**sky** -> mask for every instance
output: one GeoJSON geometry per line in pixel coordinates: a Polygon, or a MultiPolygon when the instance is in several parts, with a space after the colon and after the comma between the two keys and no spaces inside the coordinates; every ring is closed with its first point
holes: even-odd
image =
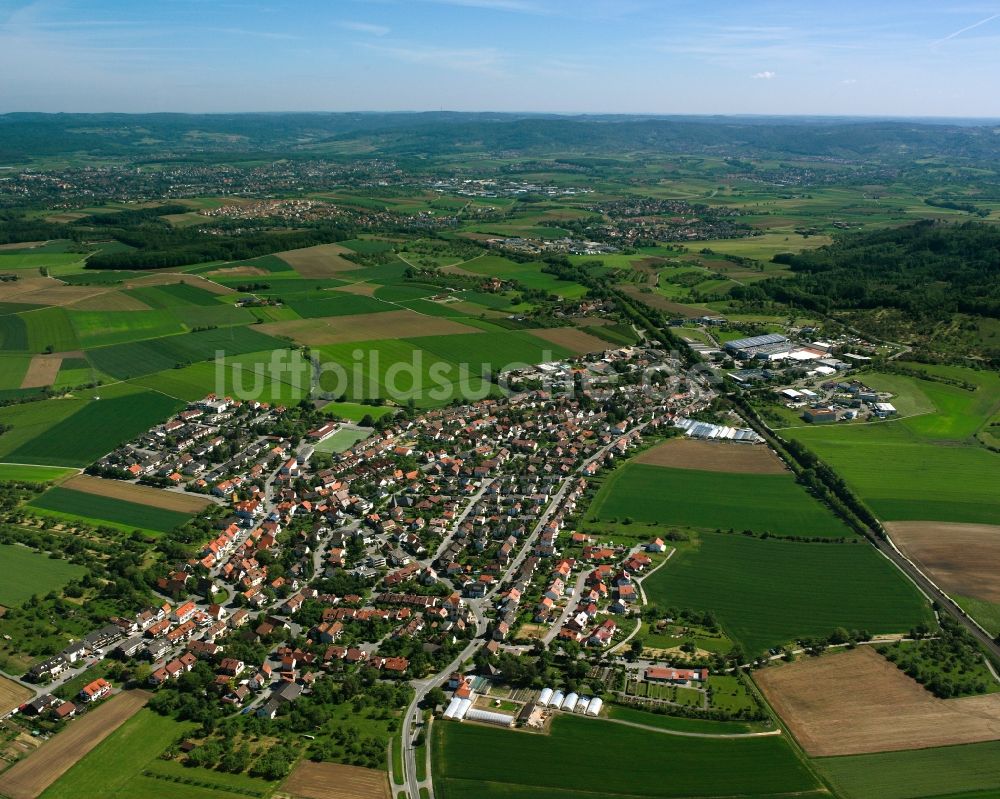
{"type": "Polygon", "coordinates": [[[564,113],[745,114],[1000,117],[1000,4],[944,0],[839,0],[835,3],[708,0],[173,0],[0,0],[0,111],[151,112],[472,110],[564,113]]]}

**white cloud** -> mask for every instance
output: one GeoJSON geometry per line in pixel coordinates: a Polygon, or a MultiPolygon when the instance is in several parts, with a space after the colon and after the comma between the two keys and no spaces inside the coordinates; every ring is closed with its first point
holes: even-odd
{"type": "Polygon", "coordinates": [[[751,77],[752,79],[759,80],[769,80],[773,79],[777,76],[776,72],[767,70],[755,73],[751,77]]]}
{"type": "Polygon", "coordinates": [[[840,81],[844,85],[853,85],[857,83],[857,80],[852,78],[847,78],[840,81]]]}
{"type": "Polygon", "coordinates": [[[339,23],[339,27],[348,30],[378,36],[384,36],[390,33],[390,28],[380,25],[362,22],[350,21],[344,21],[339,23]]]}

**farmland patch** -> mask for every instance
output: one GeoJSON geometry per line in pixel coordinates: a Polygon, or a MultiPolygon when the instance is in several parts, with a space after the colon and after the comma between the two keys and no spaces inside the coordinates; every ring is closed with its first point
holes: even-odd
{"type": "Polygon", "coordinates": [[[770,668],[755,673],[754,677],[769,701],[808,753],[814,756],[848,755],[954,745],[1000,739],[1000,694],[944,700],[938,699],[868,646],[770,668]]]}
{"type": "Polygon", "coordinates": [[[878,634],[900,633],[932,620],[931,612],[920,593],[868,544],[820,544],[756,539],[737,534],[702,533],[694,546],[682,547],[668,563],[644,580],[643,587],[649,601],[662,608],[687,607],[714,612],[727,636],[743,645],[750,655],[805,637],[827,637],[838,627],[878,634]]]}
{"type": "Polygon", "coordinates": [[[675,468],[722,472],[754,474],[784,474],[788,469],[769,447],[761,445],[736,444],[728,442],[695,440],[690,438],[672,438],[643,452],[634,459],[636,463],[675,468]]]}
{"type": "Polygon", "coordinates": [[[299,343],[316,346],[369,340],[391,336],[401,338],[416,336],[444,336],[477,333],[476,329],[448,319],[425,316],[409,310],[390,310],[384,313],[348,315],[327,319],[308,319],[266,323],[258,327],[261,331],[274,336],[286,336],[299,343]]]}
{"type": "Polygon", "coordinates": [[[1000,603],[1000,585],[996,566],[1000,561],[1000,526],[996,525],[914,521],[910,522],[890,522],[884,525],[903,553],[931,575],[935,582],[947,592],[993,603],[1000,603]]]}
{"type": "Polygon", "coordinates": [[[213,503],[209,498],[199,495],[161,489],[118,480],[97,478],[86,475],[79,475],[62,483],[62,488],[143,505],[186,514],[196,513],[213,503]]]}
{"type": "Polygon", "coordinates": [[[282,785],[282,792],[289,794],[296,799],[390,799],[390,795],[387,777],[385,771],[331,763],[320,763],[303,760],[295,768],[282,785]]]}
{"type": "Polygon", "coordinates": [[[65,730],[45,743],[28,757],[16,764],[0,776],[0,793],[10,799],[34,799],[143,707],[151,696],[146,691],[129,691],[115,696],[81,718],[69,721],[65,730]]]}
{"type": "Polygon", "coordinates": [[[58,591],[70,581],[84,575],[86,571],[84,567],[72,564],[65,560],[51,558],[25,546],[17,545],[0,545],[0,560],[3,564],[4,578],[0,583],[0,604],[10,607],[17,607],[36,594],[42,596],[52,591],[58,591]]]}
{"type": "Polygon", "coordinates": [[[532,330],[532,335],[556,345],[576,355],[580,355],[597,352],[602,352],[609,349],[608,343],[577,328],[549,328],[532,330]]]}

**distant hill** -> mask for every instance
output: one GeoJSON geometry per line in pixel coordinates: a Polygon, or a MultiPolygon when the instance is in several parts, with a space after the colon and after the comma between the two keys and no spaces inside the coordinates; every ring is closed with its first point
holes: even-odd
{"type": "Polygon", "coordinates": [[[1000,157],[1000,126],[971,121],[875,120],[838,118],[573,116],[432,112],[414,113],[138,114],[57,114],[17,113],[0,115],[0,160],[15,161],[46,156],[81,155],[161,158],[168,155],[267,152],[308,155],[347,152],[351,143],[362,145],[366,153],[402,156],[488,151],[540,154],[564,152],[613,153],[627,151],[662,151],[733,156],[810,157],[895,161],[932,156],[983,162],[1000,157]]]}

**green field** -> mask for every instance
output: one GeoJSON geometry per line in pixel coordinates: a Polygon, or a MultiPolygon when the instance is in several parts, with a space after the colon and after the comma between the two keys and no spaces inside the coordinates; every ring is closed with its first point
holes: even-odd
{"type": "Polygon", "coordinates": [[[969,745],[855,756],[821,758],[811,761],[845,799],[924,799],[928,797],[951,797],[968,796],[972,799],[985,799],[1000,796],[1000,741],[969,745]]]}
{"type": "Polygon", "coordinates": [[[0,463],[0,481],[12,481],[30,483],[43,483],[53,481],[77,473],[77,469],[54,467],[8,464],[0,463]]]}
{"type": "Polygon", "coordinates": [[[269,796],[274,787],[271,783],[241,775],[235,775],[198,768],[188,769],[172,761],[159,760],[160,754],[192,730],[196,725],[178,722],[144,708],[104,740],[43,793],[44,799],[81,799],[85,797],[111,797],[115,799],[235,799],[239,796],[269,796]],[[196,784],[182,784],[179,780],[189,780],[196,784]]]}
{"type": "Polygon", "coordinates": [[[396,409],[391,406],[377,406],[346,402],[332,402],[321,408],[325,412],[330,413],[349,421],[360,422],[365,416],[369,415],[376,420],[387,414],[393,413],[396,409]]]}
{"type": "Polygon", "coordinates": [[[157,532],[167,532],[186,522],[190,518],[190,514],[162,509],[56,486],[30,502],[27,507],[53,514],[60,518],[79,519],[95,524],[109,524],[126,530],[141,529],[157,532]]]}
{"type": "Polygon", "coordinates": [[[64,560],[50,558],[26,547],[17,545],[0,545],[0,561],[3,565],[4,578],[0,583],[0,605],[11,607],[19,606],[33,595],[43,596],[51,591],[57,591],[72,580],[82,576],[86,571],[85,567],[74,565],[64,560]]]}
{"type": "MultiPolygon", "coordinates": [[[[474,398],[480,398],[489,392],[489,384],[483,381],[478,372],[463,372],[458,364],[426,351],[413,341],[386,339],[372,341],[340,344],[315,348],[313,352],[320,352],[323,361],[337,363],[344,371],[340,376],[331,371],[322,378],[321,386],[324,390],[355,401],[382,397],[398,402],[404,402],[412,398],[421,406],[441,405],[460,394],[474,398]],[[340,377],[346,377],[346,385],[340,384],[340,377]],[[362,353],[361,359],[354,358],[357,353],[362,353]]],[[[476,334],[467,334],[460,336],[431,338],[470,338],[476,334]]]]}
{"type": "Polygon", "coordinates": [[[336,453],[343,452],[349,449],[358,442],[368,437],[368,434],[355,430],[347,429],[338,431],[322,441],[315,445],[315,450],[319,452],[328,453],[336,453]]]}
{"type": "Polygon", "coordinates": [[[759,731],[765,727],[760,723],[729,721],[718,721],[678,717],[654,713],[630,707],[616,705],[606,705],[610,718],[672,731],[715,734],[732,734],[759,731]]]}
{"type": "Polygon", "coordinates": [[[443,799],[506,797],[513,799],[541,799],[545,797],[741,797],[820,796],[820,784],[782,738],[724,739],[689,738],[655,733],[597,720],[562,715],[555,718],[549,735],[509,731],[477,725],[442,722],[434,725],[432,751],[435,794],[443,799]]]}
{"type": "Polygon", "coordinates": [[[1000,408],[1000,377],[990,372],[920,364],[902,364],[905,368],[920,369],[942,378],[961,380],[977,384],[977,390],[895,374],[870,374],[862,377],[875,388],[890,391],[902,418],[875,424],[821,427],[797,427],[784,430],[782,434],[799,440],[838,471],[883,520],[931,520],[994,524],[1000,516],[1000,456],[981,447],[973,437],[1000,408]]]}
{"type": "MultiPolygon", "coordinates": [[[[30,411],[20,414],[16,413],[21,408],[12,408],[10,414],[0,413],[0,420],[11,419],[8,423],[15,425],[15,432],[21,432],[16,425],[27,422],[31,429],[25,438],[17,437],[18,446],[8,451],[0,445],[0,452],[9,462],[59,466],[85,466],[154,425],[165,420],[184,405],[178,401],[152,391],[136,391],[132,393],[84,403],[79,400],[51,400],[23,406],[30,411]],[[60,420],[58,415],[72,402],[68,415],[60,420]],[[48,411],[53,411],[52,418],[46,418],[48,411]]],[[[0,444],[7,444],[8,433],[0,438],[0,444]]]]}
{"type": "Polygon", "coordinates": [[[44,435],[47,431],[82,409],[88,404],[85,399],[53,399],[50,400],[0,407],[0,423],[11,427],[0,436],[0,456],[6,461],[17,463],[24,462],[16,457],[11,457],[11,453],[28,444],[37,437],[44,435]]]}
{"type": "Polygon", "coordinates": [[[636,521],[709,529],[766,531],[779,536],[855,537],[841,521],[797,484],[790,474],[738,474],[669,468],[632,462],[620,467],[608,476],[591,506],[590,515],[602,521],[622,520],[629,516],[636,521]]]}
{"type": "Polygon", "coordinates": [[[49,307],[27,312],[20,315],[27,328],[28,349],[33,352],[53,351],[57,352],[77,350],[79,343],[70,316],[62,307],[49,307]]]}
{"type": "Polygon", "coordinates": [[[247,327],[227,327],[181,335],[114,345],[90,350],[89,355],[93,364],[102,371],[120,379],[144,376],[175,367],[212,359],[220,352],[227,356],[286,348],[286,343],[247,327]]]}
{"type": "Polygon", "coordinates": [[[802,637],[827,636],[837,627],[867,631],[873,634],[905,632],[918,623],[931,621],[931,611],[915,588],[867,543],[833,544],[787,542],[776,539],[763,540],[735,534],[702,533],[696,543],[680,549],[668,563],[644,581],[643,586],[649,601],[663,608],[676,607],[713,612],[730,638],[742,644],[751,655],[802,637]]]}

